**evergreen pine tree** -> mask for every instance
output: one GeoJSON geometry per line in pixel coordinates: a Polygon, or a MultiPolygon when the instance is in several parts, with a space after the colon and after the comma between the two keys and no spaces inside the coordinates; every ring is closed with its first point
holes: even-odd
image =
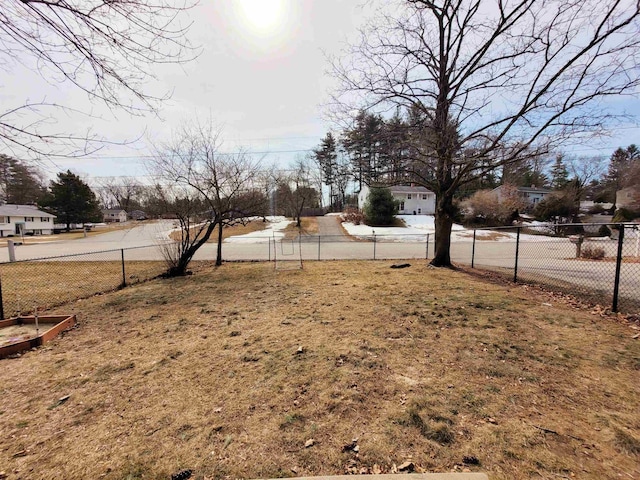
{"type": "Polygon", "coordinates": [[[58,217],[58,221],[62,221],[66,226],[67,231],[70,230],[71,223],[79,223],[101,221],[101,213],[98,202],[94,193],[89,186],[76,175],[67,169],[67,172],[60,172],[57,176],[57,180],[51,181],[50,188],[50,194],[44,206],[49,208],[58,217]]]}
{"type": "Polygon", "coordinates": [[[558,155],[553,166],[552,166],[550,171],[551,177],[551,185],[552,189],[557,190],[561,189],[566,186],[569,181],[568,176],[568,171],[563,161],[562,155],[558,155]]]}

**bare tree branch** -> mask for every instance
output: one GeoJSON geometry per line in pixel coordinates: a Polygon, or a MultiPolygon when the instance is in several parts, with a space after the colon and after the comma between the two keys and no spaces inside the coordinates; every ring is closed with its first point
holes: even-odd
{"type": "Polygon", "coordinates": [[[172,140],[159,147],[155,156],[148,164],[150,170],[173,187],[171,207],[180,221],[181,239],[176,251],[175,266],[169,273],[173,275],[183,275],[189,263],[198,249],[208,240],[216,227],[218,236],[216,265],[222,265],[222,232],[225,227],[244,222],[251,217],[264,215],[268,206],[260,176],[259,163],[245,153],[227,154],[220,152],[222,141],[221,130],[210,122],[204,124],[198,123],[189,124],[175,134],[172,140]]]}
{"type": "Polygon", "coordinates": [[[455,211],[453,199],[460,187],[497,168],[528,158],[537,158],[568,141],[603,133],[617,118],[601,106],[605,97],[637,94],[640,84],[637,68],[640,63],[640,4],[634,0],[601,1],[597,0],[492,0],[403,0],[392,13],[385,13],[363,30],[360,41],[347,50],[347,61],[334,58],[331,69],[341,84],[333,96],[335,111],[344,113],[363,108],[380,112],[398,106],[413,112],[414,123],[410,128],[412,161],[407,170],[408,176],[437,194],[435,265],[450,265],[450,233],[455,211]]]}
{"type": "MultiPolygon", "coordinates": [[[[181,14],[193,7],[194,1],[185,0],[5,0],[0,11],[0,64],[6,72],[11,65],[17,63],[38,71],[45,80],[51,83],[67,83],[85,92],[90,99],[99,101],[114,110],[122,110],[130,114],[155,113],[168,94],[154,95],[145,89],[146,84],[154,77],[152,65],[166,63],[184,63],[194,58],[198,54],[185,38],[190,25],[180,23],[181,14]]],[[[46,130],[44,121],[53,110],[61,106],[44,102],[25,103],[0,114],[0,144],[13,151],[21,149],[32,156],[51,155],[76,156],[94,152],[99,147],[97,135],[64,134],[46,130]],[[17,113],[36,112],[38,120],[33,124],[23,125],[15,118],[17,113]]]]}

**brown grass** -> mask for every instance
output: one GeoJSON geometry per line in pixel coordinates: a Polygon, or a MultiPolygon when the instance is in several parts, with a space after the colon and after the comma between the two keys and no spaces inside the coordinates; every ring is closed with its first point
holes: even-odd
{"type": "MultiPolygon", "coordinates": [[[[0,277],[2,281],[2,293],[5,316],[13,316],[21,313],[32,313],[35,307],[43,308],[57,305],[96,294],[116,289],[123,284],[122,262],[118,260],[120,251],[98,254],[89,254],[84,257],[96,261],[32,261],[0,264],[0,277]]],[[[127,261],[125,263],[125,274],[124,279],[128,285],[138,283],[160,275],[168,268],[164,261],[127,261]]]]}
{"type": "Polygon", "coordinates": [[[318,235],[319,230],[316,217],[301,217],[301,227],[299,228],[297,227],[295,222],[291,223],[283,230],[285,239],[294,239],[298,237],[298,235],[318,235]]]}
{"type": "Polygon", "coordinates": [[[640,342],[628,326],[566,306],[529,288],[491,284],[458,272],[426,268],[422,261],[403,271],[389,269],[390,262],[353,262],[305,263],[304,270],[276,272],[271,264],[228,264],[217,269],[204,269],[191,277],[154,281],[68,305],[59,312],[79,314],[80,327],[41,349],[0,364],[0,462],[10,479],[98,478],[113,479],[163,479],[184,468],[194,469],[194,478],[254,478],[387,471],[410,458],[420,471],[463,470],[463,457],[480,461],[468,469],[488,472],[491,479],[560,478],[637,478],[640,474],[638,447],[640,443],[640,342]],[[356,454],[350,445],[355,437],[360,451],[356,454]]]}
{"type": "MultiPolygon", "coordinates": [[[[239,224],[229,227],[223,228],[223,234],[222,236],[223,240],[232,236],[243,235],[257,231],[265,230],[269,223],[260,220],[249,221],[246,225],[239,224]]],[[[218,239],[218,228],[216,227],[213,231],[208,241],[210,243],[217,243],[218,239]]],[[[169,235],[173,240],[178,241],[180,240],[180,232],[174,232],[169,235]]],[[[196,232],[194,229],[193,231],[194,235],[196,232]]]]}

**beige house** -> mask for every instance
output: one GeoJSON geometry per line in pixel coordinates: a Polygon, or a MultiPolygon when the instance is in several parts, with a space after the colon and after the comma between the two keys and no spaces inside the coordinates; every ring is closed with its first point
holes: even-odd
{"type": "Polygon", "coordinates": [[[640,186],[631,186],[616,192],[616,208],[632,208],[640,206],[640,186]]]}
{"type": "Polygon", "coordinates": [[[120,209],[106,209],[102,210],[103,218],[105,223],[114,222],[127,222],[127,211],[120,209]]]}
{"type": "MultiPolygon", "coordinates": [[[[526,201],[531,207],[534,207],[552,193],[552,190],[532,186],[530,187],[516,187],[517,192],[519,197],[526,201]]],[[[502,191],[505,186],[501,185],[492,191],[496,194],[500,203],[501,197],[502,191]]]]}

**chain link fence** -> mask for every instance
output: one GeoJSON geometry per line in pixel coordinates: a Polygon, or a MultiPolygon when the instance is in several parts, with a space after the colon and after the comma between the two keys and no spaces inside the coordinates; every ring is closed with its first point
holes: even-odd
{"type": "MultiPolygon", "coordinates": [[[[611,307],[615,311],[640,314],[640,234],[637,224],[607,224],[582,224],[578,225],[545,225],[453,231],[450,256],[453,262],[500,273],[515,281],[538,283],[573,295],[589,302],[611,307]]],[[[149,246],[20,261],[0,264],[0,298],[4,316],[33,312],[34,308],[43,309],[150,279],[162,274],[166,269],[159,247],[149,246]]],[[[403,260],[432,258],[435,245],[433,232],[415,235],[374,234],[360,237],[343,236],[303,236],[292,239],[266,239],[260,243],[224,243],[223,256],[225,261],[272,261],[276,268],[290,266],[303,267],[303,261],[348,260],[403,260]]],[[[206,244],[195,256],[194,261],[214,261],[216,244],[206,244]]]]}
{"type": "Polygon", "coordinates": [[[609,306],[615,311],[623,311],[636,313],[640,311],[640,236],[637,224],[609,224],[605,225],[599,224],[577,224],[573,225],[541,225],[504,229],[479,229],[474,231],[470,259],[465,262],[474,266],[501,272],[514,280],[543,284],[593,303],[609,306]]]}
{"type": "Polygon", "coordinates": [[[0,264],[0,312],[3,318],[25,314],[32,314],[36,308],[41,310],[151,279],[163,273],[166,269],[166,264],[158,257],[158,246],[150,246],[121,249],[19,261],[0,264]]]}
{"type": "MultiPolygon", "coordinates": [[[[615,311],[640,313],[640,234],[637,224],[576,224],[552,225],[543,224],[530,226],[453,231],[450,256],[453,262],[500,273],[515,281],[538,283],[573,295],[586,301],[610,307],[615,311]]],[[[273,240],[269,242],[268,255],[259,254],[254,250],[253,256],[278,262],[292,261],[363,259],[383,260],[424,259],[432,258],[435,248],[434,233],[419,235],[407,235],[375,234],[357,237],[337,236],[310,236],[286,240],[273,240]]]]}

